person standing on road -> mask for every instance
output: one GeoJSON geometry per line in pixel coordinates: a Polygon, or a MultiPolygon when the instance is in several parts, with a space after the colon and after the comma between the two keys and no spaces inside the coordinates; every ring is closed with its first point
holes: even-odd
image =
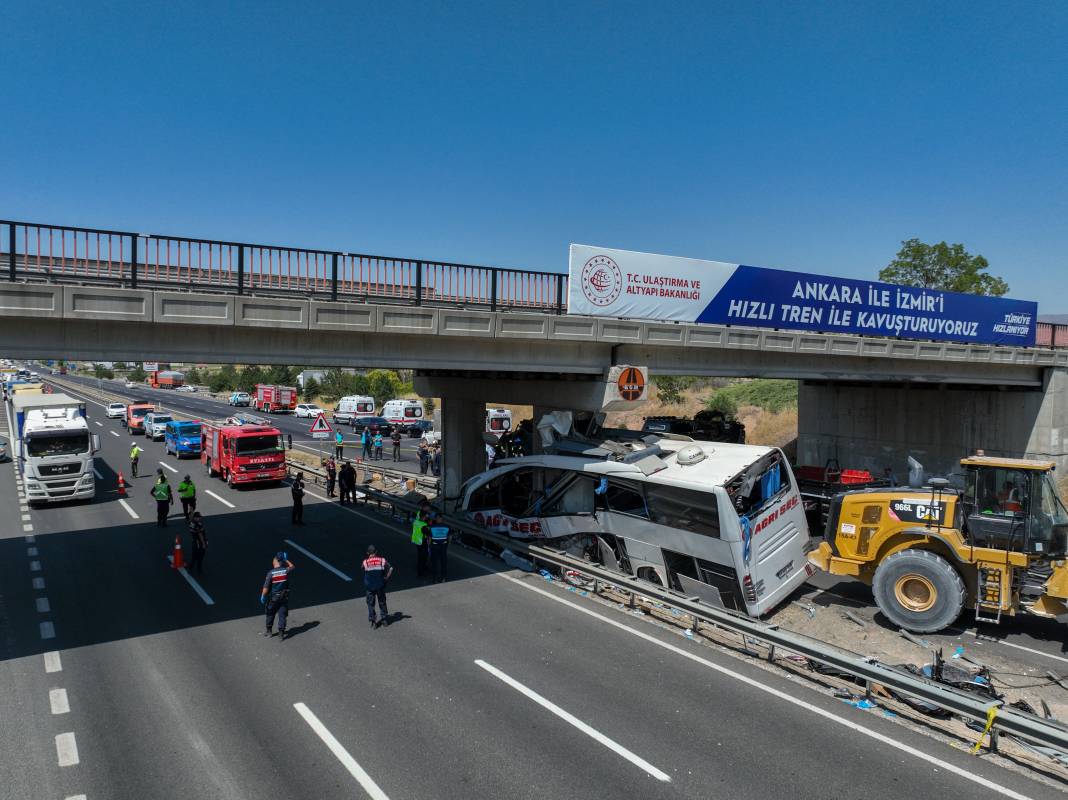
{"type": "Polygon", "coordinates": [[[283,551],[276,554],[272,563],[272,567],[267,574],[261,592],[260,603],[265,606],[266,622],[265,638],[273,635],[273,626],[277,615],[280,641],[284,640],[287,622],[289,597],[289,575],[295,568],[294,564],[288,560],[287,554],[283,551]]]}
{"type": "Polygon", "coordinates": [[[383,459],[383,437],[380,430],[376,430],[373,438],[374,446],[374,459],[380,461],[383,459]]]}
{"type": "Polygon", "coordinates": [[[332,457],[326,460],[325,468],[327,475],[327,496],[330,498],[334,497],[334,492],[337,476],[337,467],[335,459],[332,457]]]}
{"type": "Polygon", "coordinates": [[[386,592],[386,583],[391,576],[393,571],[392,567],[386,559],[378,555],[374,545],[370,545],[367,549],[365,559],[362,564],[366,594],[369,621],[372,629],[378,628],[381,624],[389,625],[386,592]],[[376,619],[375,604],[377,600],[381,618],[376,619]]]}
{"type": "Polygon", "coordinates": [[[130,460],[131,464],[131,474],[134,478],[138,477],[138,469],[139,457],[142,452],[144,452],[142,448],[140,448],[136,442],[131,442],[130,460]]]}
{"type": "Polygon", "coordinates": [[[361,434],[362,454],[362,458],[366,460],[370,460],[371,454],[371,434],[369,429],[366,425],[361,434]]]}
{"type": "Polygon", "coordinates": [[[292,483],[291,491],[293,503],[291,517],[291,524],[298,525],[303,525],[303,498],[305,493],[304,486],[303,473],[298,471],[292,483]]]}
{"type": "Polygon", "coordinates": [[[196,488],[190,476],[187,474],[179,484],[177,489],[180,501],[182,505],[183,514],[187,522],[189,522],[191,513],[196,512],[196,488]]]}
{"type": "Polygon", "coordinates": [[[432,472],[435,477],[440,477],[441,473],[442,451],[440,443],[435,443],[431,457],[431,466],[432,472]]]}
{"type": "Polygon", "coordinates": [[[433,582],[438,583],[444,582],[447,578],[447,548],[449,540],[449,529],[440,514],[435,513],[430,523],[430,559],[433,582]]]}
{"type": "Polygon", "coordinates": [[[163,469],[157,469],[157,480],[152,490],[152,495],[156,502],[157,506],[157,527],[167,527],[167,519],[169,515],[169,511],[174,501],[172,489],[163,473],[163,469]]]}
{"type": "Polygon", "coordinates": [[[420,470],[420,474],[424,476],[426,475],[430,464],[430,452],[426,438],[422,438],[418,447],[418,455],[420,470]]]}
{"type": "Polygon", "coordinates": [[[189,525],[192,542],[191,559],[189,570],[191,571],[195,568],[198,573],[203,573],[203,561],[207,545],[206,532],[204,527],[201,513],[195,510],[190,517],[189,525]]]}
{"type": "Polygon", "coordinates": [[[422,506],[413,519],[411,533],[411,541],[416,549],[416,557],[417,577],[422,578],[426,577],[427,572],[430,538],[427,528],[428,522],[432,515],[429,504],[424,502],[422,506]]]}
{"type": "Polygon", "coordinates": [[[343,458],[344,437],[342,433],[339,429],[335,435],[335,456],[338,460],[343,458]]]}
{"type": "Polygon", "coordinates": [[[339,475],[340,504],[344,505],[348,499],[349,503],[354,504],[355,499],[354,495],[356,482],[356,475],[355,470],[348,461],[342,465],[339,475]]]}
{"type": "Polygon", "coordinates": [[[402,434],[399,426],[395,426],[392,431],[391,436],[391,440],[393,448],[392,459],[395,463],[401,461],[401,452],[402,434]]]}

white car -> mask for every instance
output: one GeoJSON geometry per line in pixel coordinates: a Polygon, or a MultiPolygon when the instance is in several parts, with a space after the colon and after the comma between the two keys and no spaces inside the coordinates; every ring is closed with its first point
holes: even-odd
{"type": "Polygon", "coordinates": [[[314,404],[302,403],[295,406],[295,416],[299,418],[315,418],[324,412],[321,408],[314,404]]]}
{"type": "Polygon", "coordinates": [[[197,391],[196,387],[188,385],[183,385],[176,388],[175,391],[179,392],[194,393],[197,391]]]}
{"type": "Polygon", "coordinates": [[[106,416],[109,418],[124,418],[126,413],[127,404],[117,403],[110,403],[106,408],[106,416]]]}
{"type": "Polygon", "coordinates": [[[131,381],[127,380],[124,385],[126,389],[130,389],[139,388],[140,384],[135,383],[131,381]]]}
{"type": "Polygon", "coordinates": [[[150,412],[145,416],[144,425],[144,430],[145,436],[154,440],[160,440],[165,438],[166,430],[166,424],[174,419],[170,414],[155,412],[150,412]]]}

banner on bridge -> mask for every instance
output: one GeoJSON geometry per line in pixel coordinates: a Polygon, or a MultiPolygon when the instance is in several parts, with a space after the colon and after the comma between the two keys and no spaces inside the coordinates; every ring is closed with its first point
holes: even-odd
{"type": "Polygon", "coordinates": [[[1037,303],[925,289],[875,282],[573,244],[570,249],[568,313],[664,321],[691,322],[1000,345],[1035,346],[1037,303]]]}

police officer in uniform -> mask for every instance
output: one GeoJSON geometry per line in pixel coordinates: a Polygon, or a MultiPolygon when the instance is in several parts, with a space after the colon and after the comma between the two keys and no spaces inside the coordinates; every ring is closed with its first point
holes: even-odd
{"type": "Polygon", "coordinates": [[[298,472],[295,477],[292,484],[291,491],[293,503],[291,518],[291,523],[303,525],[303,497],[305,492],[304,487],[303,472],[298,472]]]}
{"type": "Polygon", "coordinates": [[[449,529],[439,514],[434,514],[430,524],[430,559],[433,582],[439,583],[447,579],[447,549],[449,538],[449,529]]]}
{"type": "Polygon", "coordinates": [[[273,557],[272,568],[267,573],[261,592],[260,602],[265,606],[266,618],[266,628],[264,636],[269,637],[273,635],[273,628],[276,615],[278,620],[278,630],[280,641],[284,640],[288,613],[289,591],[289,575],[295,568],[294,564],[288,560],[287,553],[280,551],[273,557]]]}
{"type": "Polygon", "coordinates": [[[179,484],[177,489],[180,501],[182,505],[183,514],[187,522],[190,520],[190,515],[196,511],[196,487],[190,476],[186,475],[183,480],[179,484]]]}
{"type": "Polygon", "coordinates": [[[161,468],[157,472],[157,480],[152,490],[152,495],[156,502],[157,506],[157,527],[167,527],[167,520],[170,508],[174,501],[172,490],[161,468]]]}
{"type": "Polygon", "coordinates": [[[417,576],[421,578],[426,577],[430,540],[429,532],[427,527],[431,514],[429,503],[424,503],[413,519],[411,533],[411,543],[416,547],[417,576]]]}
{"type": "Polygon", "coordinates": [[[365,559],[362,564],[366,594],[366,600],[370,625],[373,629],[382,624],[389,625],[386,594],[386,583],[392,574],[393,568],[384,557],[377,555],[375,545],[370,545],[367,549],[365,559]],[[380,618],[376,620],[375,608],[376,598],[380,613],[380,618]]]}

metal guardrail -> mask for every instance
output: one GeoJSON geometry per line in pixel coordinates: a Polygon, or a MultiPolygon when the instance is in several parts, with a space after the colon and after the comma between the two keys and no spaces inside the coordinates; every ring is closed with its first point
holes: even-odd
{"type": "MultiPolygon", "coordinates": [[[[444,514],[449,526],[467,537],[481,539],[484,551],[497,555],[505,548],[533,562],[579,573],[632,594],[655,600],[693,618],[763,644],[769,649],[768,660],[773,660],[776,650],[793,653],[860,680],[870,689],[876,683],[893,693],[926,703],[965,719],[986,726],[992,708],[997,710],[991,729],[990,749],[996,749],[997,733],[1007,734],[1034,745],[1068,752],[1068,725],[1034,715],[898,669],[875,660],[747,616],[598,566],[549,548],[518,541],[492,533],[454,515],[444,514]]],[[[414,513],[418,507],[400,498],[364,488],[369,497],[379,503],[414,513]]]]}
{"type": "Polygon", "coordinates": [[[566,310],[567,274],[399,257],[66,226],[0,219],[8,234],[0,237],[0,263],[6,264],[8,281],[35,280],[98,283],[126,287],[216,291],[240,295],[255,294],[288,295],[351,302],[389,302],[410,305],[439,305],[477,308],[530,310],[561,314],[566,310]]]}

